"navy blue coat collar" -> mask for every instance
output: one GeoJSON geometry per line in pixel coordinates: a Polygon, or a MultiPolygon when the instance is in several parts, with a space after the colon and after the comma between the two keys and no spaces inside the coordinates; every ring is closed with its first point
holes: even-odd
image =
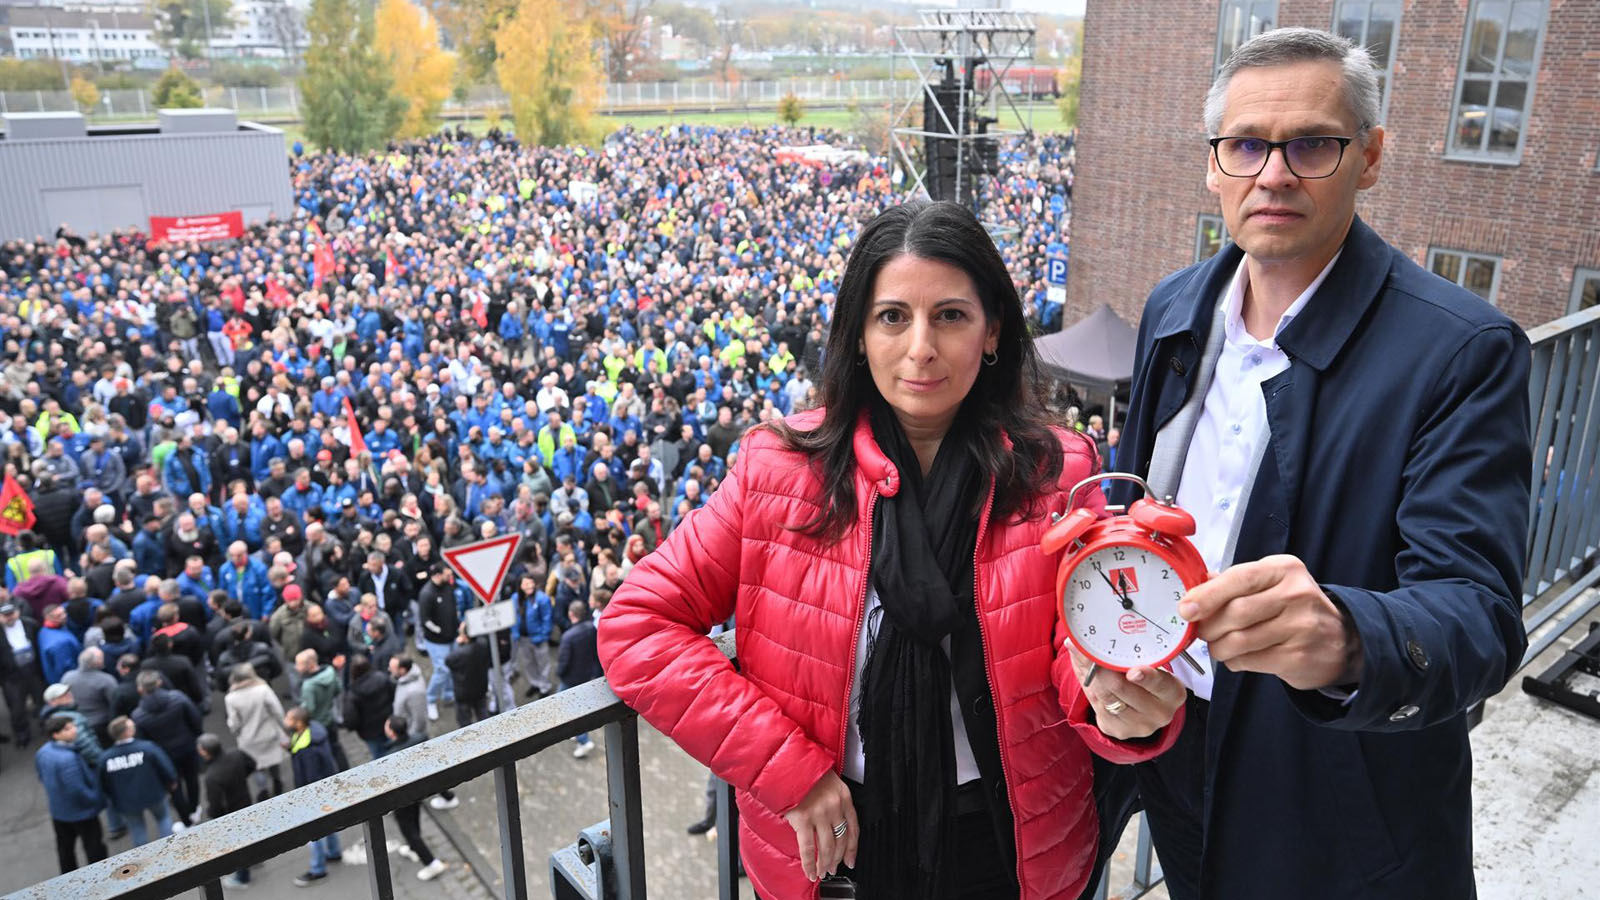
{"type": "MultiPolygon", "coordinates": [[[[1291,358],[1321,371],[1331,364],[1352,335],[1387,280],[1392,264],[1392,248],[1357,216],[1353,218],[1342,253],[1332,270],[1301,313],[1278,335],[1277,342],[1291,358]]],[[[1231,243],[1192,273],[1189,284],[1180,290],[1187,301],[1171,304],[1153,335],[1157,340],[1185,333],[1194,335],[1199,346],[1209,332],[1217,298],[1233,276],[1244,254],[1237,244],[1231,243]]]]}

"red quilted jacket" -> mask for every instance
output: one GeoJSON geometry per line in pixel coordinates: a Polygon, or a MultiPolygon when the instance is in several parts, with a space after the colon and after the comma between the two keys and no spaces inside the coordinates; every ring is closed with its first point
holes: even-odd
{"type": "MultiPolygon", "coordinates": [[[[783,818],[827,770],[841,771],[850,686],[867,585],[871,508],[878,495],[893,496],[899,488],[899,474],[877,446],[863,417],[854,435],[858,524],[851,537],[833,544],[784,528],[813,518],[824,490],[805,459],[764,428],[746,434],[735,467],[704,508],[689,514],[662,547],[636,565],[609,605],[599,627],[599,652],[611,686],[620,698],[737,790],[742,858],[755,889],[770,900],[814,898],[818,888],[802,874],[794,832],[783,818]],[[738,671],[704,635],[735,613],[738,671]]],[[[1010,804],[1013,811],[1023,900],[1073,900],[1087,886],[1099,828],[1092,798],[1090,750],[1116,763],[1149,759],[1171,746],[1183,720],[1137,748],[1108,738],[1085,720],[1086,703],[1063,650],[1053,586],[1057,560],[1040,554],[1039,539],[1049,520],[991,522],[992,492],[981,521],[976,552],[977,597],[1010,804]]],[[[1066,471],[1045,507],[1049,513],[1066,510],[1065,488],[1096,471],[1096,452],[1084,438],[1061,432],[1066,471]]],[[[821,413],[814,411],[790,419],[800,429],[814,427],[821,413]]],[[[1103,508],[1103,496],[1080,491],[1080,501],[1103,508]]]]}

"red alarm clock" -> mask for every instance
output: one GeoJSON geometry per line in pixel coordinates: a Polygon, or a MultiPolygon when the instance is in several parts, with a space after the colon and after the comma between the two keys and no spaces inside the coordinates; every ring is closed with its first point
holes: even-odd
{"type": "Polygon", "coordinates": [[[1048,554],[1067,550],[1059,563],[1057,585],[1062,620],[1073,645],[1095,665],[1085,683],[1102,667],[1123,673],[1135,667],[1160,667],[1180,656],[1200,673],[1205,671],[1185,650],[1194,639],[1194,626],[1179,615],[1178,604],[1186,592],[1208,579],[1206,563],[1187,537],[1196,531],[1192,515],[1173,504],[1171,497],[1156,499],[1141,477],[1121,473],[1095,475],[1076,484],[1069,494],[1069,507],[1083,487],[1106,480],[1129,480],[1141,486],[1147,495],[1127,508],[1111,507],[1112,517],[1099,520],[1093,510],[1080,508],[1058,517],[1041,539],[1041,550],[1048,554]]]}

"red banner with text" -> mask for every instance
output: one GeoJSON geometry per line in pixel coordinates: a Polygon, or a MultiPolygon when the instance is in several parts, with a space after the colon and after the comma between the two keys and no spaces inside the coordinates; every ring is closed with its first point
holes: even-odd
{"type": "Polygon", "coordinates": [[[244,229],[242,211],[233,211],[211,215],[168,217],[151,216],[150,221],[150,236],[153,241],[180,243],[233,239],[242,236],[244,229]]]}

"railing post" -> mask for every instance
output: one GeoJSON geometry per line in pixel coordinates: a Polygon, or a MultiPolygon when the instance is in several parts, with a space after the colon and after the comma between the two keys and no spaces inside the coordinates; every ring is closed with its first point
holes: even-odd
{"type": "Polygon", "coordinates": [[[1140,889],[1147,889],[1160,879],[1160,873],[1153,873],[1152,863],[1153,853],[1153,841],[1147,817],[1141,813],[1139,817],[1139,830],[1135,862],[1134,882],[1140,889]]]}
{"type": "Polygon", "coordinates": [[[528,894],[521,822],[521,813],[516,771],[514,762],[495,768],[495,786],[500,832],[503,874],[507,900],[527,900],[528,894]]]}
{"type": "Polygon", "coordinates": [[[637,717],[629,716],[623,720],[605,725],[604,730],[613,854],[619,900],[646,900],[646,886],[637,717]]]}
{"type": "Polygon", "coordinates": [[[719,779],[715,779],[718,876],[718,889],[717,900],[740,900],[739,871],[738,813],[731,785],[719,779]]]}
{"type": "Polygon", "coordinates": [[[223,900],[224,895],[220,879],[213,879],[200,887],[198,892],[202,900],[223,900]]]}
{"type": "Polygon", "coordinates": [[[369,889],[374,900],[393,900],[392,876],[384,827],[383,817],[380,815],[365,821],[364,832],[368,861],[369,889]]]}

